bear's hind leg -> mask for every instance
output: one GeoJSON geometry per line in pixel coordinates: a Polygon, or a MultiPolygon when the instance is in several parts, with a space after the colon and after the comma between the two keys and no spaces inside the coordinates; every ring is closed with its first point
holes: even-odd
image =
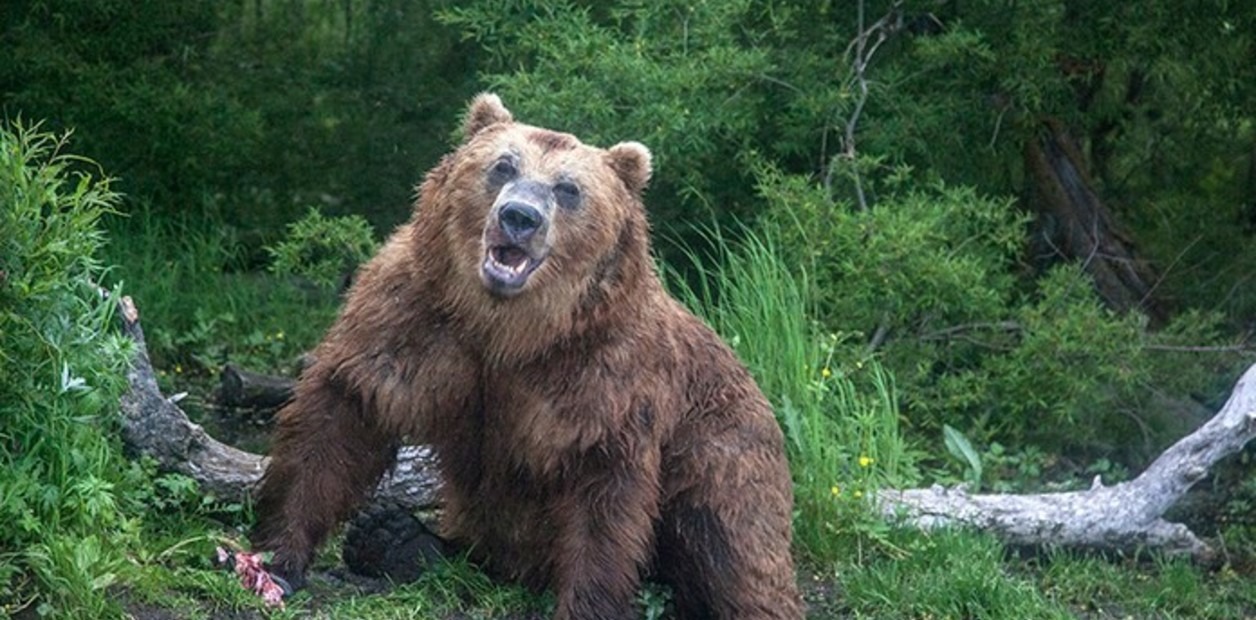
{"type": "Polygon", "coordinates": [[[693,620],[709,618],[750,620],[800,620],[803,616],[790,553],[792,488],[787,467],[779,442],[771,441],[772,433],[757,437],[745,429],[727,431],[691,448],[676,472],[687,484],[676,490],[664,507],[659,527],[655,569],[661,580],[672,587],[678,618],[693,620]]]}

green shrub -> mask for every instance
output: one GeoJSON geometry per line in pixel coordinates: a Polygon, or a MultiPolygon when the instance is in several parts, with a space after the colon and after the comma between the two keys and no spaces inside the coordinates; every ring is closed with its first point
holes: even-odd
{"type": "Polygon", "coordinates": [[[114,301],[97,286],[103,269],[95,257],[103,241],[98,221],[118,203],[107,180],[92,175],[93,163],[64,153],[65,139],[17,123],[0,127],[0,440],[0,552],[0,611],[11,612],[29,603],[37,605],[39,613],[73,617],[102,617],[113,609],[104,594],[123,568],[127,551],[135,542],[136,524],[122,492],[135,481],[113,441],[117,401],[125,386],[124,370],[133,348],[112,327],[114,301]]]}
{"type": "Polygon", "coordinates": [[[378,247],[371,225],[362,216],[326,217],[312,207],[303,218],[289,225],[286,237],[276,244],[266,248],[272,259],[272,272],[281,275],[294,275],[304,277],[327,289],[333,289],[339,284],[343,284],[351,273],[374,254],[378,247]]]}
{"type": "Polygon", "coordinates": [[[208,214],[251,233],[241,238],[252,256],[313,202],[342,212],[365,213],[376,225],[393,225],[408,216],[413,185],[449,146],[439,136],[474,92],[474,55],[458,44],[456,33],[434,22],[433,11],[406,0],[380,2],[316,3],[262,0],[247,4],[206,0],[8,0],[0,4],[0,117],[43,117],[55,129],[77,128],[76,147],[121,177],[114,185],[132,199],[126,207],[143,206],[173,220],[189,213],[208,214]]]}
{"type": "Polygon", "coordinates": [[[747,170],[735,163],[738,150],[749,143],[773,119],[763,95],[762,79],[772,68],[767,50],[743,44],[758,10],[750,0],[696,3],[675,1],[619,3],[616,7],[591,8],[566,0],[523,3],[480,0],[445,9],[440,18],[486,48],[485,79],[522,121],[572,132],[591,144],[607,146],[623,140],[638,140],[652,148],[656,172],[652,181],[653,193],[678,199],[651,202],[657,221],[683,226],[684,206],[718,204],[723,212],[748,215],[754,181],[747,170]]]}
{"type": "Polygon", "coordinates": [[[1152,454],[1185,426],[1171,395],[1216,392],[1219,377],[1229,381],[1228,358],[1199,359],[1198,353],[1174,349],[1176,345],[1219,343],[1221,318],[1213,313],[1186,312],[1155,333],[1138,314],[1117,315],[1102,305],[1086,272],[1074,264],[1059,265],[1032,282],[1022,278],[1025,220],[1010,200],[981,197],[973,189],[936,184],[926,189],[900,190],[898,175],[876,185],[880,200],[865,211],[832,199],[820,183],[764,165],[758,171],[770,218],[784,234],[781,249],[790,263],[809,266],[816,298],[813,314],[824,330],[843,336],[836,358],[846,365],[874,356],[894,373],[909,416],[908,433],[940,447],[946,424],[983,446],[994,441],[1024,449],[1031,444],[1051,454],[1089,452],[1091,457],[1111,455],[1131,463],[1152,454]]]}

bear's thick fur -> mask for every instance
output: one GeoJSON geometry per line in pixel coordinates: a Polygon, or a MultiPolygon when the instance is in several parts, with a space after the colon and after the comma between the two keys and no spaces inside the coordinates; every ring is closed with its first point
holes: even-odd
{"type": "Polygon", "coordinates": [[[643,574],[672,585],[677,612],[684,618],[799,618],[803,615],[790,554],[792,493],[780,428],[749,373],[720,339],[665,292],[653,268],[641,195],[652,171],[647,148],[628,141],[605,150],[584,145],[573,136],[517,123],[495,95],[476,97],[465,119],[465,142],[425,177],[414,215],[360,272],[340,316],[314,354],[316,362],[303,373],[293,401],[281,411],[269,465],[257,495],[254,545],[274,553],[274,570],[299,582],[320,542],[356,507],[390,465],[400,441],[430,443],[438,456],[444,481],[442,534],[498,575],[557,593],[557,618],[600,620],[634,617],[634,597],[643,574]]]}

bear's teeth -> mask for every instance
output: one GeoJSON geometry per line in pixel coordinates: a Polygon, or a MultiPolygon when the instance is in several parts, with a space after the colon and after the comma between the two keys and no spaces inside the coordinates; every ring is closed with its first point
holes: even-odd
{"type": "Polygon", "coordinates": [[[513,276],[521,274],[527,266],[529,262],[527,258],[514,265],[508,265],[496,259],[496,257],[489,257],[495,267],[513,276]]]}

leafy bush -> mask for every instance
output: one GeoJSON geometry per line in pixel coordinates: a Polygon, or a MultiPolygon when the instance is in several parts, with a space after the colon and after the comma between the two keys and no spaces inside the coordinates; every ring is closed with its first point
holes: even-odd
{"type": "Polygon", "coordinates": [[[413,185],[447,147],[440,134],[474,91],[473,55],[460,46],[454,33],[434,22],[433,11],[409,0],[336,3],[266,0],[246,4],[203,0],[5,0],[0,9],[0,116],[45,118],[57,130],[76,127],[78,147],[121,178],[114,186],[131,197],[126,208],[144,206],[163,218],[177,219],[188,213],[208,215],[248,233],[240,238],[249,254],[261,259],[260,249],[313,202],[341,212],[364,213],[378,225],[392,225],[406,218],[413,185]]]}
{"type": "Polygon", "coordinates": [[[92,163],[64,153],[65,139],[19,124],[0,127],[0,343],[0,496],[0,592],[7,614],[36,601],[39,613],[75,617],[103,617],[111,608],[104,592],[123,570],[127,549],[135,543],[136,524],[123,491],[136,482],[112,440],[118,398],[125,386],[124,370],[133,348],[112,327],[114,301],[97,287],[103,269],[95,257],[103,241],[98,220],[116,206],[117,196],[109,190],[109,180],[92,175],[92,163]]]}
{"type": "Polygon", "coordinates": [[[747,215],[753,180],[746,170],[735,164],[737,151],[771,123],[759,84],[772,67],[766,50],[744,44],[744,35],[758,9],[748,0],[696,3],[675,1],[625,3],[602,11],[564,0],[548,0],[535,3],[467,2],[443,11],[440,18],[483,46],[488,51],[486,81],[523,121],[573,132],[590,143],[606,147],[623,140],[639,140],[652,148],[657,172],[652,182],[658,195],[681,197],[676,201],[652,202],[658,221],[683,223],[683,206],[719,204],[722,211],[747,215]]]}
{"type": "Polygon", "coordinates": [[[940,444],[946,424],[983,445],[996,441],[1015,446],[1035,445],[1053,454],[1083,450],[1135,462],[1161,447],[1161,442],[1187,426],[1170,394],[1215,392],[1219,377],[1229,377],[1225,358],[1206,365],[1174,345],[1219,343],[1220,317],[1189,311],[1158,332],[1150,332],[1139,314],[1118,315],[1103,307],[1088,276],[1077,265],[1059,265],[1031,283],[1021,278],[1025,220],[1008,200],[981,197],[973,189],[936,184],[926,189],[900,189],[902,176],[891,176],[876,185],[880,201],[864,211],[833,199],[822,184],[763,165],[759,170],[761,190],[771,218],[784,233],[782,247],[791,263],[809,267],[817,297],[814,315],[826,330],[844,336],[837,358],[848,363],[875,355],[897,376],[914,435],[940,444]]]}
{"type": "Polygon", "coordinates": [[[287,236],[277,244],[266,248],[272,258],[272,271],[281,275],[295,275],[307,278],[319,285],[329,289],[345,283],[354,270],[373,255],[378,247],[370,224],[361,216],[325,217],[318,210],[311,208],[303,218],[289,225],[287,236]]]}

